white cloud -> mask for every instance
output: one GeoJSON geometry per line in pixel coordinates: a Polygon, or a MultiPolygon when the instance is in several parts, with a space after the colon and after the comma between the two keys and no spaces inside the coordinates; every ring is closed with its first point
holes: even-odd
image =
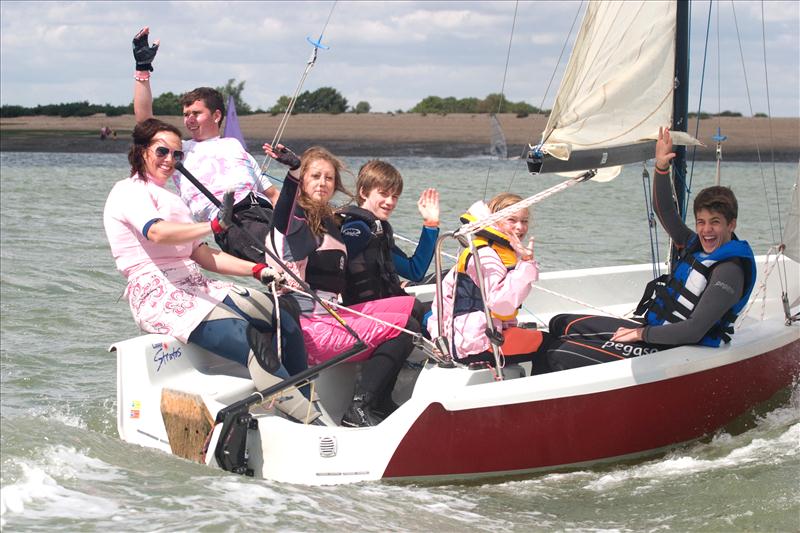
{"type": "MultiPolygon", "coordinates": [[[[311,50],[305,36],[317,39],[333,5],[330,1],[300,2],[20,2],[3,0],[0,4],[0,95],[3,104],[31,105],[89,99],[98,103],[126,104],[131,100],[132,71],[131,38],[140,27],[150,25],[152,37],[163,42],[155,63],[153,90],[181,92],[199,85],[221,86],[230,78],[246,81],[244,97],[253,107],[269,108],[281,94],[292,94],[311,50]]],[[[515,6],[515,2],[357,2],[340,0],[335,6],[323,40],[332,49],[321,51],[304,89],[335,86],[351,103],[366,99],[376,111],[407,109],[426,96],[482,97],[500,90],[515,6]]],[[[580,2],[519,2],[506,90],[507,99],[539,105],[580,2]]],[[[773,114],[797,115],[800,81],[800,3],[767,1],[764,10],[773,114]]],[[[752,93],[765,100],[763,85],[760,2],[736,1],[735,8],[752,93]]],[[[721,87],[731,89],[726,105],[747,113],[747,103],[741,97],[739,46],[729,5],[720,3],[720,22],[727,27],[720,37],[723,60],[721,87]]],[[[709,4],[707,0],[693,2],[693,37],[703,37],[709,4]]],[[[716,3],[712,5],[712,38],[708,56],[716,55],[716,3]]],[[[698,70],[702,60],[702,44],[694,44],[692,68],[698,70]]],[[[713,111],[717,105],[707,91],[703,107],[713,111]]],[[[765,104],[753,104],[755,111],[765,110],[765,104]]],[[[716,67],[706,75],[716,77],[716,67]]],[[[717,62],[709,58],[709,68],[717,62]]]]}

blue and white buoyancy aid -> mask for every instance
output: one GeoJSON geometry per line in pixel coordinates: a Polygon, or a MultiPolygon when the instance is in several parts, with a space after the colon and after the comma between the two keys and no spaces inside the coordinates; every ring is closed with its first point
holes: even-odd
{"type": "Polygon", "coordinates": [[[637,315],[645,314],[648,325],[655,326],[683,321],[690,317],[708,283],[712,270],[716,264],[726,261],[737,260],[742,266],[745,276],[745,282],[743,295],[704,336],[698,343],[706,346],[717,347],[723,341],[728,344],[733,333],[732,324],[746,304],[754,286],[757,274],[753,252],[749,244],[735,237],[709,254],[703,252],[698,236],[694,235],[688,242],[673,273],[663,275],[650,282],[636,312],[637,315]]]}

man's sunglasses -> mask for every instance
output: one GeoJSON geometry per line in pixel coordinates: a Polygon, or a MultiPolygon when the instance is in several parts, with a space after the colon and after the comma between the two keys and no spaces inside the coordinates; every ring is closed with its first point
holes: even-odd
{"type": "MultiPolygon", "coordinates": [[[[170,152],[169,148],[162,146],[158,146],[153,150],[157,157],[162,158],[166,157],[170,152]]],[[[172,157],[175,162],[182,162],[184,157],[184,152],[180,150],[172,151],[172,157]]]]}

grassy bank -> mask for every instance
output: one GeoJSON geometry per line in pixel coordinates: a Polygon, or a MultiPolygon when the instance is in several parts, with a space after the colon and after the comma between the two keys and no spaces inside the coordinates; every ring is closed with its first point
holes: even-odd
{"type": "MultiPolygon", "coordinates": [[[[490,131],[488,115],[466,114],[433,115],[372,113],[368,114],[315,115],[295,115],[290,119],[283,137],[284,143],[299,151],[312,144],[321,144],[343,155],[368,155],[378,157],[409,155],[462,157],[488,152],[490,131]]],[[[74,118],[44,117],[22,117],[0,120],[0,151],[87,152],[126,152],[134,118],[130,115],[111,117],[100,116],[74,118]],[[99,131],[105,125],[117,131],[117,140],[100,140],[99,131]]],[[[753,161],[760,149],[762,159],[768,159],[773,152],[777,161],[797,161],[800,156],[800,118],[754,118],[724,117],[700,120],[698,138],[708,146],[698,150],[698,159],[714,159],[715,145],[713,138],[719,126],[728,139],[723,146],[723,157],[727,160],[753,161]]],[[[547,119],[541,116],[518,118],[511,113],[500,117],[511,155],[521,154],[529,142],[537,142],[547,119]]],[[[260,153],[261,143],[271,140],[280,122],[280,116],[260,114],[240,117],[240,124],[251,152],[260,153]]],[[[181,117],[160,117],[184,130],[181,117]]],[[[690,120],[690,132],[695,132],[696,120],[690,120]]]]}

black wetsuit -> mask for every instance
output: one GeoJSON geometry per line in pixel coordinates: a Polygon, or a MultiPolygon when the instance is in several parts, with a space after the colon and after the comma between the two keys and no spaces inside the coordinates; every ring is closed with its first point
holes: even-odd
{"type": "MultiPolygon", "coordinates": [[[[738,261],[725,261],[714,266],[707,285],[689,318],[681,321],[655,326],[645,325],[644,320],[629,320],[589,315],[556,315],[550,322],[549,329],[551,334],[547,348],[549,364],[554,370],[558,370],[623,359],[655,352],[675,346],[698,343],[722,316],[741,299],[747,283],[745,271],[738,261]],[[610,340],[619,327],[634,328],[644,327],[643,342],[626,343],[614,342],[610,340]]],[[[659,220],[678,248],[682,249],[697,235],[684,224],[673,202],[669,175],[655,173],[653,196],[654,208],[659,220]]]]}

